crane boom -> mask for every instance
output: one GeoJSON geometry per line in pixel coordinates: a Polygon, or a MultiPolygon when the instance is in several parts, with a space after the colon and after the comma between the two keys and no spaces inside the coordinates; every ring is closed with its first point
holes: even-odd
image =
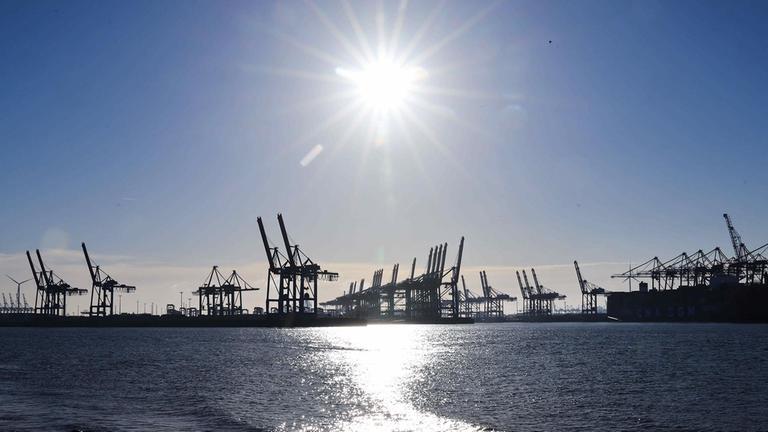
{"type": "Polygon", "coordinates": [[[724,213],[723,216],[726,222],[733,248],[737,258],[741,260],[745,258],[747,254],[747,249],[740,235],[733,225],[732,221],[730,217],[727,213],[724,213]]]}
{"type": "Polygon", "coordinates": [[[284,222],[281,212],[277,216],[282,236],[286,249],[286,251],[290,266],[294,267],[296,265],[295,260],[293,248],[291,247],[286,228],[284,222]]]}
{"type": "Polygon", "coordinates": [[[262,218],[257,216],[257,221],[259,228],[260,233],[265,251],[267,259],[269,264],[270,270],[274,270],[276,267],[274,260],[275,259],[272,253],[263,223],[262,218]]]}
{"type": "Polygon", "coordinates": [[[26,251],[26,255],[36,284],[36,289],[39,289],[41,285],[40,284],[40,280],[30,253],[29,251],[26,251]]]}
{"type": "Polygon", "coordinates": [[[579,266],[578,267],[578,263],[575,259],[574,264],[580,288],[582,292],[582,293],[586,293],[587,289],[586,290],[585,282],[582,277],[579,266]]]}
{"type": "Polygon", "coordinates": [[[90,257],[87,250],[86,245],[83,241],[81,244],[84,254],[90,275],[93,282],[93,283],[97,283],[97,278],[93,268],[92,261],[91,263],[90,257]]]}
{"type": "MultiPolygon", "coordinates": [[[[451,283],[452,293],[451,291],[452,298],[453,314],[455,318],[458,318],[459,316],[460,301],[458,289],[458,280],[460,276],[460,271],[463,255],[464,241],[464,237],[462,236],[459,247],[456,265],[453,269],[453,273],[451,283]]],[[[446,250],[447,248],[447,242],[446,244],[446,250]]]]}
{"type": "Polygon", "coordinates": [[[520,276],[520,272],[516,270],[516,274],[519,285],[521,292],[522,295],[524,299],[527,299],[528,297],[527,293],[524,287],[520,276]]]}
{"type": "Polygon", "coordinates": [[[531,269],[533,279],[534,279],[535,286],[537,290],[538,294],[543,294],[543,287],[539,284],[538,279],[534,268],[531,269]]]}
{"type": "Polygon", "coordinates": [[[496,296],[497,294],[488,282],[487,273],[484,269],[483,271],[483,275],[485,282],[486,288],[488,292],[488,296],[496,296]]]}
{"type": "Polygon", "coordinates": [[[52,278],[49,278],[48,272],[45,269],[43,260],[40,253],[39,249],[36,249],[36,253],[41,269],[41,273],[47,286],[52,284],[52,278]]]}
{"type": "Polygon", "coordinates": [[[530,286],[528,278],[525,270],[522,270],[523,276],[525,282],[526,290],[529,294],[529,297],[531,293],[532,295],[532,287],[530,286]]]}

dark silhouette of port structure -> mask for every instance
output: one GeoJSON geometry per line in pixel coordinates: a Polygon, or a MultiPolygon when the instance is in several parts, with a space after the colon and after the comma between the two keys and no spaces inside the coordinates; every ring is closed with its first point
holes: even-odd
{"type": "Polygon", "coordinates": [[[618,319],[626,321],[689,321],[728,322],[768,322],[768,310],[764,307],[768,299],[768,243],[753,249],[747,247],[728,214],[723,213],[734,254],[733,258],[729,256],[718,246],[708,252],[701,250],[691,253],[684,252],[666,261],[654,257],[619,274],[612,275],[613,279],[619,277],[630,284],[630,292],[608,292],[607,306],[608,314],[618,319]],[[632,292],[631,281],[638,281],[638,289],[632,292]]]}
{"type": "MultiPolygon", "coordinates": [[[[464,323],[476,321],[506,321],[504,305],[518,299],[495,289],[490,283],[486,271],[479,272],[482,295],[476,295],[469,289],[461,270],[465,240],[461,238],[453,265],[447,267],[448,242],[429,249],[426,266],[421,274],[416,275],[416,257],[412,260],[409,276],[399,281],[399,264],[394,264],[389,281],[384,283],[384,269],[375,270],[370,286],[365,287],[365,279],[352,282],[342,295],[319,304],[318,281],[336,281],[340,274],[322,268],[297,245],[291,243],[282,214],[277,214],[282,246],[270,244],[262,219],[257,220],[268,264],[267,291],[264,313],[252,314],[242,306],[244,293],[260,290],[250,284],[235,270],[226,276],[214,265],[203,283],[193,292],[198,298],[198,307],[175,308],[171,304],[163,316],[144,314],[115,314],[114,293],[135,293],[136,286],[119,283],[93,261],[85,244],[82,249],[91,280],[91,306],[78,317],[67,316],[67,297],[87,294],[88,290],[71,286],[46,264],[40,251],[26,254],[35,285],[35,307],[22,307],[17,295],[16,305],[0,307],[0,325],[177,325],[182,326],[319,325],[362,324],[369,320],[388,321],[464,323]],[[320,324],[317,318],[327,319],[320,324]]],[[[581,318],[563,319],[564,314],[554,314],[554,303],[566,296],[542,286],[535,269],[529,269],[534,283],[530,284],[526,270],[516,272],[523,308],[516,320],[588,320],[607,315],[598,311],[598,296],[607,295],[607,314],[619,320],[655,321],[684,320],[705,321],[768,322],[768,313],[763,306],[768,297],[768,243],[752,250],[747,248],[728,215],[724,216],[735,255],[730,257],[718,247],[708,252],[682,253],[665,262],[655,257],[622,273],[611,276],[629,281],[631,292],[611,292],[583,278],[577,261],[574,265],[581,294],[581,318]],[[632,281],[639,281],[639,290],[632,292],[632,281]]]]}

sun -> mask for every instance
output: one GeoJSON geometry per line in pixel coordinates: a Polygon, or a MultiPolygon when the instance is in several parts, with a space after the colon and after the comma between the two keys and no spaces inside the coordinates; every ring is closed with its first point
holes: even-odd
{"type": "Polygon", "coordinates": [[[365,64],[359,70],[352,70],[341,67],[336,67],[336,74],[345,79],[354,85],[357,97],[370,109],[381,112],[396,111],[402,109],[412,94],[417,83],[427,77],[427,71],[420,67],[402,64],[386,58],[381,58],[365,64]]]}
{"type": "MultiPolygon", "coordinates": [[[[281,42],[291,45],[305,56],[308,69],[289,67],[268,68],[270,72],[292,78],[300,78],[312,83],[317,92],[307,93],[294,108],[298,111],[310,110],[316,112],[317,108],[327,103],[332,110],[322,115],[316,127],[306,129],[296,140],[309,149],[299,163],[305,168],[323,152],[326,157],[343,151],[349,143],[356,141],[375,147],[398,145],[413,151],[416,158],[420,157],[418,146],[430,146],[445,155],[449,154],[433,122],[444,121],[459,127],[476,128],[457,114],[452,105],[457,98],[496,99],[494,95],[444,85],[463,80],[465,62],[446,52],[453,42],[478,24],[499,2],[494,2],[458,22],[444,21],[443,4],[438,4],[432,9],[410,6],[414,1],[380,2],[376,8],[364,7],[365,3],[355,3],[342,0],[338,9],[327,11],[311,0],[307,3],[319,25],[308,27],[309,33],[291,25],[283,32],[277,29],[275,34],[281,42]],[[329,133],[336,134],[333,146],[319,144],[320,137],[329,133]],[[364,20],[358,19],[357,8],[365,10],[364,20]],[[319,46],[316,42],[333,42],[329,47],[319,46]]],[[[288,62],[293,63],[293,55],[288,55],[288,62]]]]}

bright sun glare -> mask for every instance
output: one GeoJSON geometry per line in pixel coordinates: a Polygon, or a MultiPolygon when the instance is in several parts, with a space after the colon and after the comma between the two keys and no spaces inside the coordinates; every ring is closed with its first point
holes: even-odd
{"type": "MultiPolygon", "coordinates": [[[[438,5],[434,9],[412,8],[409,1],[379,3],[379,7],[372,11],[361,4],[360,9],[366,9],[366,19],[360,20],[352,3],[342,0],[340,9],[329,14],[311,0],[308,3],[322,27],[318,40],[324,40],[326,31],[335,42],[329,50],[295,38],[291,34],[279,35],[313,59],[323,63],[323,71],[295,69],[279,69],[277,73],[338,86],[338,90],[317,99],[302,102],[301,106],[313,106],[319,101],[328,101],[339,109],[324,117],[318,126],[305,132],[298,140],[303,143],[309,143],[328,131],[339,130],[339,135],[330,151],[339,152],[348,142],[361,139],[365,142],[377,146],[395,142],[410,144],[423,141],[438,149],[444,149],[437,132],[430,123],[442,117],[458,125],[466,125],[446,103],[459,96],[482,97],[486,95],[460,89],[441,87],[441,78],[455,71],[455,65],[440,64],[438,55],[456,39],[478,23],[497,3],[492,3],[463,21],[446,27],[452,29],[447,34],[439,35],[437,22],[442,15],[442,6],[438,5]],[[369,35],[368,28],[375,29],[376,36],[369,35]],[[416,14],[409,18],[408,10],[416,14]]],[[[303,167],[309,166],[325,148],[315,143],[299,163],[303,167]]],[[[327,89],[331,86],[321,85],[317,89],[327,89]]]]}
{"type": "Polygon", "coordinates": [[[369,108],[382,111],[399,110],[406,103],[417,82],[426,78],[427,74],[423,68],[400,64],[388,59],[379,59],[365,65],[360,70],[350,70],[340,67],[336,68],[336,73],[354,84],[357,95],[369,108]]]}

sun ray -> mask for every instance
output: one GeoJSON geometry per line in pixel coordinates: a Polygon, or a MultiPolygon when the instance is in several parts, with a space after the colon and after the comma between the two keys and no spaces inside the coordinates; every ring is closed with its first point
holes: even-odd
{"type": "Polygon", "coordinates": [[[348,39],[331,21],[329,17],[311,0],[307,2],[325,27],[337,41],[341,44],[344,49],[354,60],[360,64],[364,64],[365,60],[365,55],[358,50],[348,39]]]}
{"type": "Polygon", "coordinates": [[[412,87],[412,93],[416,93],[426,95],[435,95],[459,97],[468,99],[487,100],[505,100],[505,97],[496,94],[452,88],[424,85],[420,85],[412,87]]]}
{"type": "Polygon", "coordinates": [[[253,69],[263,73],[287,77],[300,78],[307,80],[338,84],[344,81],[336,74],[331,74],[325,73],[325,74],[310,72],[305,70],[260,66],[254,66],[253,69]]]}
{"type": "Polygon", "coordinates": [[[399,4],[397,12],[397,16],[393,30],[388,44],[389,48],[388,57],[394,57],[399,47],[399,40],[403,25],[404,24],[405,14],[409,3],[408,0],[401,0],[399,4]]]}
{"type": "Polygon", "coordinates": [[[425,99],[417,96],[412,95],[408,97],[407,103],[410,105],[414,105],[422,109],[444,118],[448,119],[452,121],[461,122],[461,120],[455,111],[446,106],[433,104],[429,102],[425,99]]]}
{"type": "Polygon", "coordinates": [[[360,101],[354,101],[346,107],[338,111],[315,128],[306,133],[296,140],[296,144],[303,144],[346,118],[350,113],[362,108],[363,103],[360,101]]]}
{"type": "Polygon", "coordinates": [[[437,151],[442,155],[444,160],[451,164],[454,168],[464,176],[468,176],[468,173],[466,169],[451,152],[449,148],[442,144],[436,134],[417,116],[412,112],[410,108],[406,107],[405,110],[405,118],[409,119],[414,126],[426,137],[437,151]]]}
{"type": "Polygon", "coordinates": [[[294,113],[323,107],[330,103],[334,102],[351,101],[355,96],[355,91],[351,90],[337,92],[327,95],[310,99],[306,99],[296,103],[284,106],[282,109],[275,109],[275,112],[283,114],[294,113]]]}
{"type": "MultiPolygon", "coordinates": [[[[331,154],[333,156],[342,151],[351,140],[352,137],[362,124],[365,118],[371,114],[366,110],[360,110],[357,115],[349,125],[342,136],[341,140],[336,143],[335,148],[331,154]]],[[[357,196],[359,189],[356,185],[360,185],[359,178],[359,173],[355,173],[357,177],[354,183],[355,187],[353,190],[353,196],[357,196]]]]}
{"type": "Polygon", "coordinates": [[[415,163],[417,167],[415,173],[421,176],[421,180],[420,184],[429,189],[431,197],[437,192],[432,180],[431,176],[427,175],[427,171],[419,151],[420,148],[415,141],[411,130],[407,127],[407,123],[403,113],[401,112],[397,112],[392,115],[394,115],[395,123],[400,127],[400,132],[404,138],[406,143],[404,147],[408,149],[412,156],[411,161],[415,163]]]}
{"type": "MultiPolygon", "coordinates": [[[[359,162],[356,166],[355,181],[353,182],[354,186],[354,196],[358,196],[360,192],[362,185],[366,184],[366,182],[360,181],[367,171],[368,167],[367,165],[370,153],[373,147],[374,146],[367,145],[362,147],[362,154],[359,162]]],[[[365,134],[365,141],[370,142],[373,135],[374,124],[375,122],[375,113],[369,109],[368,114],[369,118],[367,131],[365,134]]]]}
{"type": "Polygon", "coordinates": [[[370,115],[369,110],[359,110],[357,114],[348,125],[346,129],[342,134],[340,139],[335,143],[335,147],[334,152],[343,150],[343,149],[350,141],[353,135],[358,129],[363,122],[366,117],[370,115]]]}
{"type": "Polygon", "coordinates": [[[404,50],[397,58],[397,62],[404,63],[410,58],[412,53],[427,33],[434,23],[438,15],[442,10],[447,0],[442,0],[437,7],[432,10],[417,32],[411,37],[410,41],[404,50]]]}
{"type": "MultiPolygon", "coordinates": [[[[359,110],[357,113],[347,125],[339,140],[333,142],[333,146],[329,146],[329,150],[324,158],[329,162],[328,163],[342,151],[350,141],[352,136],[362,123],[367,114],[366,110],[359,110]]],[[[323,177],[327,174],[320,169],[314,171],[313,179],[314,178],[313,184],[321,184],[323,177]]]]}
{"type": "Polygon", "coordinates": [[[419,54],[413,61],[415,63],[422,63],[443,49],[448,44],[462,35],[473,27],[483,19],[489,12],[497,7],[500,1],[496,1],[481,10],[461,25],[455,30],[433,45],[429,47],[419,54]]]}
{"type": "Polygon", "coordinates": [[[437,136],[425,123],[418,118],[420,117],[416,115],[411,108],[407,106],[403,108],[403,118],[407,120],[421,132],[421,133],[430,143],[434,147],[442,153],[444,147],[440,141],[437,136]]]}
{"type": "Polygon", "coordinates": [[[340,58],[336,57],[331,54],[318,49],[309,45],[307,45],[283,33],[272,31],[267,31],[267,33],[278,39],[288,43],[315,58],[333,66],[337,65],[343,62],[340,58]]]}
{"type": "Polygon", "coordinates": [[[449,120],[453,123],[461,126],[466,129],[485,136],[489,135],[488,131],[469,122],[448,107],[434,104],[429,102],[425,99],[415,96],[410,96],[408,103],[419,107],[424,110],[449,120]]]}
{"type": "Polygon", "coordinates": [[[384,9],[382,0],[378,0],[376,3],[376,10],[375,21],[377,33],[377,54],[378,58],[382,58],[388,56],[387,37],[385,29],[386,23],[386,15],[384,9]]]}
{"type": "MultiPolygon", "coordinates": [[[[432,121],[445,121],[454,127],[477,132],[478,128],[443,103],[441,99],[461,98],[466,100],[497,101],[505,99],[497,95],[468,89],[439,86],[434,79],[463,68],[458,64],[434,65],[426,63],[450,44],[473,28],[497,6],[498,2],[490,4],[467,19],[459,20],[459,26],[437,38],[430,37],[444,11],[445,0],[426,12],[426,18],[417,26],[416,33],[406,38],[404,31],[408,24],[410,0],[399,0],[395,9],[388,9],[382,0],[377,1],[373,10],[375,27],[366,26],[350,0],[341,0],[341,13],[330,14],[314,1],[309,0],[308,4],[319,22],[339,47],[335,55],[278,33],[281,39],[322,62],[333,66],[332,73],[326,74],[287,68],[263,68],[264,72],[322,83],[347,85],[347,89],[311,99],[304,99],[284,111],[288,112],[315,108],[319,105],[330,103],[340,107],[296,140],[295,145],[301,146],[309,142],[304,154],[316,145],[323,145],[322,155],[310,165],[316,174],[358,137],[363,141],[360,161],[356,166],[357,181],[371,169],[371,158],[388,157],[392,150],[383,145],[405,142],[423,179],[432,190],[436,187],[425,170],[426,157],[438,157],[459,175],[468,176],[465,168],[441,137],[432,121]],[[330,130],[339,138],[331,143],[313,141],[330,130]]],[[[362,187],[366,182],[354,182],[355,187],[362,187]]],[[[393,180],[386,186],[391,189],[393,180]]]]}
{"type": "Polygon", "coordinates": [[[354,11],[348,0],[342,0],[342,6],[351,25],[365,58],[363,63],[373,61],[375,57],[375,53],[373,51],[354,11]]]}

